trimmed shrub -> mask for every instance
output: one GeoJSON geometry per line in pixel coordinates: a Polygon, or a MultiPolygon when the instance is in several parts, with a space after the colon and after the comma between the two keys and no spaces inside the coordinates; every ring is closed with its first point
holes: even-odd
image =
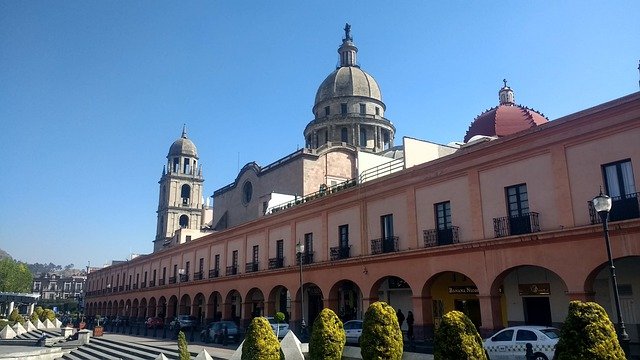
{"type": "Polygon", "coordinates": [[[316,319],[315,319],[309,345],[309,355],[311,360],[340,360],[345,346],[346,338],[342,322],[338,317],[331,309],[325,308],[320,313],[316,319]]]}
{"type": "Polygon", "coordinates": [[[39,320],[39,316],[37,312],[35,311],[31,314],[30,318],[31,322],[35,325],[36,321],[37,322],[36,320],[39,320]]]}
{"type": "Polygon", "coordinates": [[[556,346],[554,359],[561,360],[572,360],[587,359],[598,360],[602,359],[613,360],[625,360],[625,355],[619,344],[615,329],[606,312],[599,304],[592,302],[571,301],[569,305],[569,309],[567,317],[561,329],[560,339],[556,346]]]}
{"type": "Polygon", "coordinates": [[[361,354],[363,360],[376,360],[380,359],[391,360],[398,360],[402,358],[403,350],[403,337],[398,322],[395,310],[385,302],[378,301],[370,305],[365,314],[362,333],[360,338],[361,354]]]}
{"type": "Polygon", "coordinates": [[[40,316],[40,320],[43,322],[48,319],[53,322],[55,319],[55,313],[53,310],[49,309],[44,309],[41,315],[40,316]]]}
{"type": "Polygon", "coordinates": [[[191,358],[188,348],[188,346],[185,335],[183,331],[179,331],[178,336],[178,344],[179,356],[179,360],[190,360],[191,358]]]}
{"type": "Polygon", "coordinates": [[[19,313],[17,308],[14,308],[9,316],[9,320],[11,324],[20,323],[20,324],[24,324],[25,320],[19,313]]]}
{"type": "Polygon", "coordinates": [[[483,347],[482,340],[475,326],[465,314],[459,311],[450,311],[443,316],[440,324],[435,333],[434,340],[434,360],[487,360],[486,353],[483,347]]]}
{"type": "Polygon", "coordinates": [[[281,359],[280,344],[273,331],[270,324],[266,318],[262,317],[255,317],[251,322],[248,328],[243,345],[241,359],[244,360],[277,360],[281,359]]]}

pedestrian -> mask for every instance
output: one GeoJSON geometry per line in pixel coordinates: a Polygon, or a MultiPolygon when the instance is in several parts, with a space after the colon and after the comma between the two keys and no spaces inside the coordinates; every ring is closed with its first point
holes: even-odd
{"type": "Polygon", "coordinates": [[[407,318],[406,318],[408,329],[407,334],[409,341],[413,341],[414,334],[413,333],[414,317],[412,311],[408,311],[407,318]]]}
{"type": "Polygon", "coordinates": [[[400,308],[399,310],[398,308],[397,313],[397,317],[400,329],[401,327],[402,329],[403,322],[404,324],[405,317],[400,308]]]}

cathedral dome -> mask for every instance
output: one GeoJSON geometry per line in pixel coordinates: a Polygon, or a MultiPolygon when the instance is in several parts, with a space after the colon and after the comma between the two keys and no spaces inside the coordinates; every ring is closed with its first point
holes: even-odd
{"type": "Polygon", "coordinates": [[[382,101],[380,89],[378,84],[373,77],[358,67],[352,66],[342,66],[337,69],[328,76],[321,84],[316,94],[315,101],[315,105],[333,98],[358,96],[372,98],[379,101],[382,101]]]}
{"type": "Polygon", "coordinates": [[[502,137],[516,133],[542,124],[548,122],[548,119],[541,113],[527,107],[515,104],[513,90],[507,86],[505,79],[503,88],[499,92],[500,103],[501,104],[488,110],[477,116],[470,126],[464,138],[464,142],[468,142],[473,137],[477,135],[502,137]]]}
{"type": "Polygon", "coordinates": [[[174,142],[171,146],[167,157],[178,156],[187,156],[191,157],[198,158],[196,146],[191,140],[187,138],[186,131],[186,127],[184,127],[181,137],[174,142]]]}

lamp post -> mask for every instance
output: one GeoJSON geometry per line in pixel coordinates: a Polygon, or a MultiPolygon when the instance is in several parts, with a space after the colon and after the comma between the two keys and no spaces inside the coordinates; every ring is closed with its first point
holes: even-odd
{"type": "Polygon", "coordinates": [[[592,201],[594,207],[602,221],[610,271],[610,275],[612,282],[619,329],[619,340],[622,348],[626,355],[628,356],[630,348],[629,347],[630,338],[626,331],[623,319],[620,305],[618,288],[614,263],[612,257],[609,237],[608,224],[608,218],[612,205],[612,201],[610,197],[603,194],[601,190],[599,195],[595,197],[592,201]]]}
{"type": "Polygon", "coordinates": [[[296,245],[296,250],[298,254],[300,267],[300,272],[299,276],[301,296],[301,337],[305,338],[306,332],[306,325],[304,315],[304,299],[303,276],[303,254],[305,250],[304,244],[299,241],[296,245]]]}
{"type": "Polygon", "coordinates": [[[178,291],[177,308],[176,316],[177,318],[180,314],[181,296],[181,281],[182,277],[185,273],[185,269],[181,268],[179,269],[178,270],[178,278],[177,276],[178,287],[179,293],[178,291]]]}

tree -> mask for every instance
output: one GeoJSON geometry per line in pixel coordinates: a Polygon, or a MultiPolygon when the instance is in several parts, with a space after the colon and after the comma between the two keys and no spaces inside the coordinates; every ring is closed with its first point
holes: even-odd
{"type": "Polygon", "coordinates": [[[276,334],[278,338],[280,337],[279,332],[280,328],[279,324],[283,322],[285,319],[285,314],[281,312],[277,312],[274,317],[275,322],[276,320],[277,327],[276,325],[277,333],[278,334],[276,334]]]}
{"type": "Polygon", "coordinates": [[[398,322],[396,313],[392,307],[384,302],[377,301],[370,305],[365,314],[362,333],[360,338],[361,354],[363,360],[385,359],[388,360],[401,360],[403,352],[403,337],[398,322]]]}
{"type": "Polygon", "coordinates": [[[561,329],[560,339],[556,346],[554,359],[561,360],[576,360],[580,359],[603,360],[622,360],[626,359],[623,351],[620,346],[615,329],[606,312],[599,304],[592,302],[571,301],[569,305],[569,309],[567,317],[561,329]]]}
{"type": "Polygon", "coordinates": [[[450,311],[443,316],[439,327],[436,329],[434,341],[434,360],[486,360],[487,358],[482,343],[482,339],[477,331],[475,326],[465,314],[459,311],[450,311]]]}
{"type": "Polygon", "coordinates": [[[178,338],[179,360],[190,360],[191,356],[188,349],[188,346],[185,335],[183,331],[179,331],[178,336],[178,338]]]}
{"type": "Polygon", "coordinates": [[[31,293],[33,282],[33,275],[25,264],[16,261],[10,258],[4,258],[0,260],[0,292],[31,293]]]}
{"type": "Polygon", "coordinates": [[[280,360],[281,358],[280,344],[267,319],[263,317],[255,317],[251,322],[248,328],[243,345],[241,359],[244,360],[280,360]]]}
{"type": "Polygon", "coordinates": [[[314,322],[313,329],[309,345],[309,355],[311,360],[340,360],[344,349],[346,338],[342,322],[338,317],[331,309],[325,308],[320,313],[314,322]]]}
{"type": "Polygon", "coordinates": [[[9,317],[9,321],[13,324],[17,323],[24,324],[25,320],[19,313],[17,308],[14,308],[10,314],[9,317]]]}
{"type": "Polygon", "coordinates": [[[52,309],[44,309],[40,316],[40,320],[43,322],[48,319],[49,320],[53,322],[55,319],[56,318],[55,313],[52,309]]]}

